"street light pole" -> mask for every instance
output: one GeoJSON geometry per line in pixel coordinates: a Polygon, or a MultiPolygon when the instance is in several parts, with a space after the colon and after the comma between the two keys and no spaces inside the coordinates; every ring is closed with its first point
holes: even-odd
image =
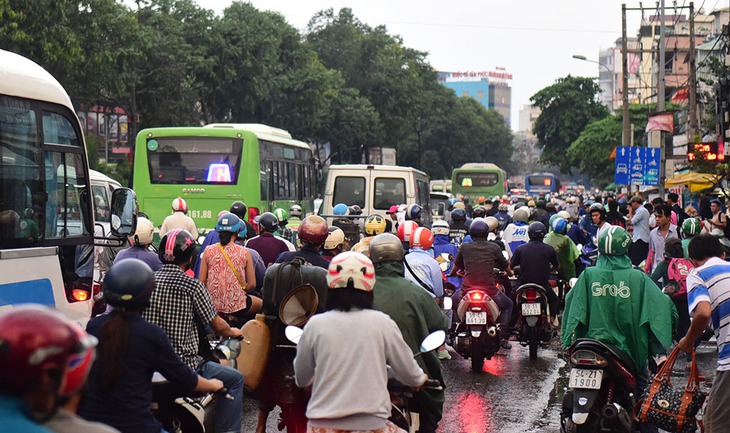
{"type": "MultiPolygon", "coordinates": [[[[609,74],[611,78],[611,89],[612,93],[611,104],[611,109],[613,110],[614,99],[615,97],[615,92],[614,75],[610,68],[606,65],[597,61],[589,59],[582,55],[575,55],[571,56],[575,59],[584,61],[597,64],[605,69],[609,74]]],[[[599,80],[600,82],[600,77],[599,80]]]]}

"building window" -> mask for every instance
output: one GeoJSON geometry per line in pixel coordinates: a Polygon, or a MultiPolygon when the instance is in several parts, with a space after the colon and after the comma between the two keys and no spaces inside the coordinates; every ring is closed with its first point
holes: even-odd
{"type": "Polygon", "coordinates": [[[484,92],[482,91],[478,91],[477,94],[477,99],[483,99],[484,97],[484,92]]]}

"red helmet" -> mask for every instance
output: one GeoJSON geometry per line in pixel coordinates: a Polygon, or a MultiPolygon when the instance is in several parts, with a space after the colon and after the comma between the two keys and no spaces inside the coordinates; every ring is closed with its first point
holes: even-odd
{"type": "Polygon", "coordinates": [[[428,228],[422,227],[418,227],[413,233],[411,237],[410,244],[411,248],[421,248],[425,250],[430,249],[433,244],[434,240],[434,234],[428,228]]]}
{"type": "Polygon", "coordinates": [[[302,242],[307,242],[317,246],[324,244],[328,236],[328,224],[322,217],[315,215],[310,215],[303,219],[297,231],[298,237],[302,242]]]}
{"type": "Polygon", "coordinates": [[[83,383],[93,360],[93,355],[96,339],[91,337],[61,314],[47,307],[36,305],[24,305],[0,313],[0,392],[18,395],[36,386],[44,374],[51,370],[57,370],[60,375],[58,395],[69,395],[78,390],[83,383]]]}
{"type": "Polygon", "coordinates": [[[179,197],[175,199],[174,199],[171,206],[172,206],[173,211],[180,211],[186,213],[188,212],[188,208],[187,204],[185,200],[179,197]]]}
{"type": "Polygon", "coordinates": [[[412,236],[415,231],[419,226],[415,221],[409,220],[401,223],[398,228],[398,238],[403,242],[410,242],[412,236]]]}

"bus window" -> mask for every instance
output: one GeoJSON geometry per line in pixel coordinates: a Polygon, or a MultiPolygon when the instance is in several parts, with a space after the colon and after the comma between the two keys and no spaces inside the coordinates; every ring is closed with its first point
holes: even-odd
{"type": "Polygon", "coordinates": [[[365,178],[361,177],[354,177],[340,176],[335,179],[333,202],[333,206],[340,203],[343,203],[349,206],[356,205],[361,207],[365,207],[365,178]]]}
{"type": "Polygon", "coordinates": [[[82,155],[76,153],[46,152],[46,168],[48,191],[48,196],[46,220],[46,238],[63,238],[73,236],[89,235],[88,225],[84,222],[85,216],[82,211],[82,198],[85,193],[86,182],[82,155]],[[52,178],[47,176],[52,173],[52,178]]]}
{"type": "Polygon", "coordinates": [[[417,203],[421,205],[422,207],[426,208],[430,208],[430,199],[428,189],[428,184],[424,181],[418,180],[416,181],[417,193],[417,203]]]}
{"type": "Polygon", "coordinates": [[[375,178],[375,188],[373,200],[373,208],[379,210],[387,210],[393,205],[403,204],[406,203],[406,196],[405,179],[401,178],[375,178]]]}
{"type": "Polygon", "coordinates": [[[240,139],[212,137],[158,137],[147,140],[147,150],[149,165],[150,182],[154,184],[235,184],[237,180],[243,143],[240,139]]]}
{"type": "Polygon", "coordinates": [[[109,223],[111,221],[110,216],[110,208],[108,198],[112,192],[107,193],[106,187],[101,185],[94,185],[92,189],[94,201],[95,219],[96,222],[105,222],[109,223]]]}
{"type": "Polygon", "coordinates": [[[483,172],[477,173],[459,172],[456,178],[456,182],[463,187],[490,187],[496,185],[499,181],[499,177],[498,173],[483,172]]]}

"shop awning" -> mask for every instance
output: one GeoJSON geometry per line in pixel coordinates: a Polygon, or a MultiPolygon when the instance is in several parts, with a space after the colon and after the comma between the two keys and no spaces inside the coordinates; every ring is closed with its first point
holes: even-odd
{"type": "Polygon", "coordinates": [[[684,173],[666,180],[665,185],[667,188],[683,186],[687,187],[692,192],[697,192],[714,187],[719,180],[720,176],[714,174],[702,173],[684,173]]]}

